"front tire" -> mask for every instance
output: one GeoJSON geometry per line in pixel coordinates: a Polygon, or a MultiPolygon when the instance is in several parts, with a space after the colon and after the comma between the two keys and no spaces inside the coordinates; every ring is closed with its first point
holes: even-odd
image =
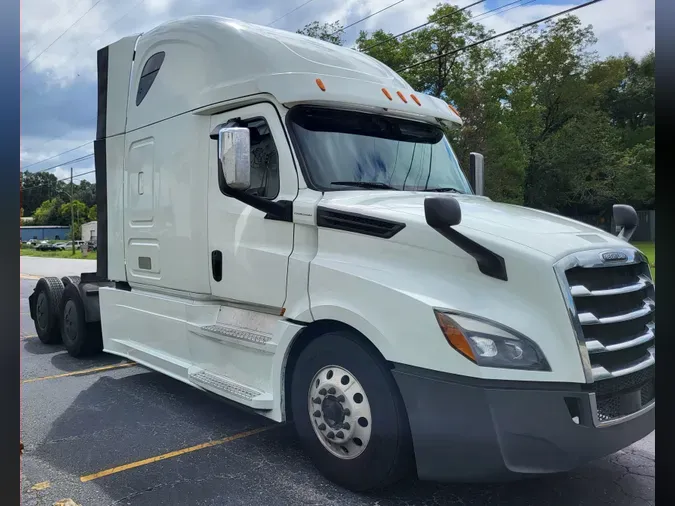
{"type": "Polygon", "coordinates": [[[297,432],[302,445],[319,471],[330,480],[348,489],[358,492],[385,487],[404,477],[411,469],[413,452],[406,412],[396,384],[386,364],[372,348],[360,344],[356,335],[343,331],[335,331],[316,338],[301,352],[294,370],[291,388],[291,406],[297,432]]]}
{"type": "Polygon", "coordinates": [[[81,357],[97,353],[102,350],[102,343],[100,327],[97,323],[87,323],[85,319],[85,310],[78,288],[76,284],[70,283],[65,287],[61,302],[61,333],[64,344],[69,354],[74,357],[81,357]]]}

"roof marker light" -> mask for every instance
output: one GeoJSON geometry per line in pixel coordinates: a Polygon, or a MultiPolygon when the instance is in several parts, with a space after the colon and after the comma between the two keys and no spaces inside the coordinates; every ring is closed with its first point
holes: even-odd
{"type": "Polygon", "coordinates": [[[459,117],[460,116],[458,111],[450,104],[448,104],[449,109],[459,117]]]}
{"type": "Polygon", "coordinates": [[[407,103],[407,100],[401,91],[397,91],[397,94],[401,100],[405,103],[407,103]]]}
{"type": "Polygon", "coordinates": [[[411,94],[411,97],[415,103],[419,106],[421,106],[422,105],[418,98],[413,94],[411,94]]]}
{"type": "Polygon", "coordinates": [[[386,88],[382,88],[382,91],[383,93],[390,101],[393,100],[391,95],[386,88]]]}
{"type": "Polygon", "coordinates": [[[316,83],[321,90],[321,91],[325,92],[326,90],[326,88],[322,80],[318,78],[316,79],[316,83]]]}

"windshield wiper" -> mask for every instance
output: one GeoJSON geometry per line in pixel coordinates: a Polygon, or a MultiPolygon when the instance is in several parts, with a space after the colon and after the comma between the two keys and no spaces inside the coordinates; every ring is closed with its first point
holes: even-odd
{"type": "Polygon", "coordinates": [[[400,190],[385,183],[378,182],[356,181],[334,181],[329,184],[335,185],[339,185],[359,187],[369,189],[379,189],[396,190],[400,190]]]}
{"type": "Polygon", "coordinates": [[[455,188],[449,187],[443,187],[439,188],[429,188],[421,191],[436,192],[446,192],[462,194],[464,193],[455,188]]]}

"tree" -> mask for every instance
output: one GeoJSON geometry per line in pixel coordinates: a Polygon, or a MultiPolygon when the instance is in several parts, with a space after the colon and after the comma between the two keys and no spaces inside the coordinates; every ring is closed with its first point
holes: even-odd
{"type": "Polygon", "coordinates": [[[56,198],[45,200],[35,211],[33,215],[35,225],[67,225],[68,222],[63,221],[60,213],[60,209],[63,204],[63,200],[59,197],[56,198]]]}
{"type": "Polygon", "coordinates": [[[318,21],[314,21],[304,26],[302,29],[297,30],[297,33],[318,39],[338,45],[343,45],[343,25],[338,21],[331,23],[319,23],[318,21]]]}
{"type": "Polygon", "coordinates": [[[460,11],[457,6],[446,4],[438,4],[428,18],[432,25],[395,39],[389,34],[379,30],[370,35],[362,31],[356,41],[358,49],[381,61],[395,70],[410,64],[434,58],[434,61],[402,72],[402,76],[414,89],[454,102],[469,83],[474,84],[482,78],[491,62],[496,63],[499,57],[492,44],[484,44],[446,56],[445,54],[461,48],[490,34],[483,26],[471,21],[471,11],[460,11]]]}
{"type": "MultiPolygon", "coordinates": [[[[81,225],[87,221],[88,221],[88,216],[89,210],[85,204],[77,199],[72,202],[73,214],[73,229],[71,232],[71,238],[77,238],[81,237],[81,225]]],[[[71,203],[69,202],[61,205],[59,209],[60,220],[62,223],[69,224],[71,223],[71,203]]]]}
{"type": "MultiPolygon", "coordinates": [[[[381,30],[360,33],[356,41],[356,48],[396,70],[431,60],[399,73],[415,90],[442,98],[458,109],[463,122],[462,128],[447,131],[447,136],[466,171],[471,151],[483,152],[486,162],[486,194],[495,200],[527,205],[570,215],[605,213],[615,202],[628,202],[637,207],[654,205],[654,52],[637,61],[628,55],[600,60],[592,48],[596,40],[591,26],[583,26],[577,17],[571,16],[549,21],[541,28],[532,28],[513,33],[499,52],[492,43],[481,44],[463,51],[458,50],[493,33],[472,20],[471,13],[447,4],[438,4],[428,19],[431,25],[399,37],[381,30]]],[[[332,29],[316,22],[306,26],[303,32],[321,39],[332,29]]]]}
{"type": "Polygon", "coordinates": [[[655,52],[651,51],[639,61],[627,55],[619,59],[610,59],[609,62],[620,66],[621,78],[613,87],[606,89],[603,104],[610,115],[612,123],[621,131],[623,145],[627,148],[631,148],[638,144],[654,138],[655,134],[655,52]]]}
{"type": "Polygon", "coordinates": [[[26,216],[32,216],[37,208],[45,201],[54,196],[54,190],[57,185],[57,178],[53,174],[45,172],[27,172],[25,171],[20,173],[20,188],[22,200],[22,205],[26,216]]]}
{"type": "Polygon", "coordinates": [[[97,221],[97,204],[93,204],[95,205],[91,206],[88,212],[88,216],[87,217],[89,221],[97,221]]]}

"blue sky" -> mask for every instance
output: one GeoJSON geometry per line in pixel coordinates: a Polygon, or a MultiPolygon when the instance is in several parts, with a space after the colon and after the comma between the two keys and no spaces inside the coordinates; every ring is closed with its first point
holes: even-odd
{"type": "MultiPolygon", "coordinates": [[[[194,14],[209,14],[225,16],[265,25],[270,23],[308,0],[278,0],[274,2],[259,0],[22,0],[21,5],[21,130],[21,165],[29,170],[39,170],[62,164],[51,171],[61,178],[68,175],[71,164],[78,174],[93,170],[93,157],[72,164],[66,162],[94,152],[90,143],[72,151],[94,138],[96,118],[96,49],[127,35],[147,30],[167,20],[194,14]],[[59,157],[45,160],[67,150],[71,151],[59,157]],[[66,29],[77,21],[74,26],[54,42],[66,29]]],[[[603,56],[629,53],[639,57],[654,47],[654,0],[606,0],[576,12],[584,23],[593,25],[598,42],[595,49],[603,56]]],[[[314,20],[332,22],[338,20],[347,25],[391,4],[397,0],[314,0],[276,23],[275,27],[293,31],[314,20]]],[[[345,37],[351,43],[361,29],[372,30],[380,28],[397,33],[422,23],[439,0],[406,0],[398,5],[348,30],[345,37]]],[[[524,5],[477,18],[488,28],[500,32],[583,2],[584,0],[523,0],[524,5]]],[[[483,4],[470,9],[475,17],[513,0],[488,0],[483,4]]],[[[462,7],[473,0],[457,0],[449,2],[462,7]]]]}

